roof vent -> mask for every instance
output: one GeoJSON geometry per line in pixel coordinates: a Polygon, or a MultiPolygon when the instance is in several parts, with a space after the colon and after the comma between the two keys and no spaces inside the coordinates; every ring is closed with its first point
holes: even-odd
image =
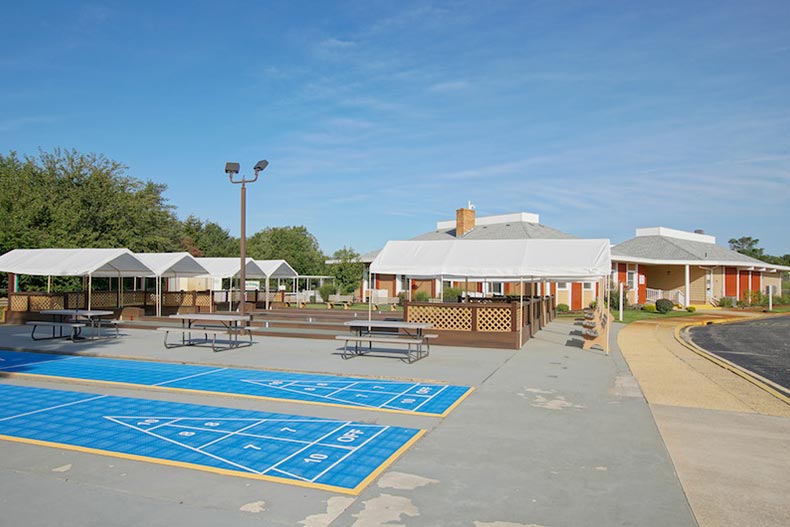
{"type": "Polygon", "coordinates": [[[695,229],[694,232],[696,234],[705,234],[704,230],[702,229],[695,229]]]}

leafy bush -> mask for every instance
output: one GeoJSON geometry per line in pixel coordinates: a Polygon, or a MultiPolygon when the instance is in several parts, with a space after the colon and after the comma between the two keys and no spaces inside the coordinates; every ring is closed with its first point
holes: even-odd
{"type": "Polygon", "coordinates": [[[674,309],[674,305],[672,301],[664,298],[656,300],[656,308],[657,312],[664,314],[669,312],[674,309]]]}
{"type": "Polygon", "coordinates": [[[556,310],[558,313],[564,313],[569,312],[570,309],[568,305],[563,303],[561,303],[557,305],[556,310]]]}
{"type": "MultiPolygon", "coordinates": [[[[609,302],[609,307],[614,310],[619,309],[619,289],[615,289],[610,291],[609,302]]],[[[628,298],[625,290],[623,293],[623,309],[628,309],[628,298]]]]}
{"type": "Polygon", "coordinates": [[[593,300],[589,305],[590,309],[595,309],[597,305],[597,301],[595,300],[593,300]]]}
{"type": "Polygon", "coordinates": [[[694,313],[696,310],[697,309],[693,306],[688,306],[686,309],[686,311],[690,313],[694,313]]]}
{"type": "Polygon", "coordinates": [[[328,301],[330,295],[336,294],[336,286],[333,284],[324,284],[317,289],[324,302],[328,301]]]}
{"type": "Polygon", "coordinates": [[[414,296],[414,300],[417,302],[426,302],[429,300],[430,296],[427,292],[423,291],[417,291],[414,296]]]}
{"type": "Polygon", "coordinates": [[[398,293],[399,303],[400,306],[404,305],[404,303],[408,301],[408,293],[405,291],[401,291],[403,292],[398,293]]]}
{"type": "Polygon", "coordinates": [[[644,307],[646,307],[642,304],[637,303],[630,306],[629,305],[629,309],[637,311],[643,310],[644,307]]]}
{"type": "Polygon", "coordinates": [[[752,305],[757,306],[768,306],[768,297],[763,292],[759,291],[747,291],[752,305]]]}
{"type": "Polygon", "coordinates": [[[462,289],[454,287],[445,287],[443,291],[443,296],[444,302],[459,302],[461,297],[463,293],[462,289]]]}
{"type": "Polygon", "coordinates": [[[731,308],[735,306],[735,300],[731,297],[723,297],[718,301],[718,306],[724,308],[731,308]]]}
{"type": "Polygon", "coordinates": [[[643,310],[649,312],[656,312],[656,306],[653,304],[646,304],[643,306],[643,310]]]}

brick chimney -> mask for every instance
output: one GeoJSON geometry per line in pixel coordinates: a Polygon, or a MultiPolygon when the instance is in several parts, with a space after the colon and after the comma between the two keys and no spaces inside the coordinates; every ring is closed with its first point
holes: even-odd
{"type": "Polygon", "coordinates": [[[461,237],[470,231],[475,227],[475,210],[470,208],[461,208],[456,210],[456,237],[461,237]]]}

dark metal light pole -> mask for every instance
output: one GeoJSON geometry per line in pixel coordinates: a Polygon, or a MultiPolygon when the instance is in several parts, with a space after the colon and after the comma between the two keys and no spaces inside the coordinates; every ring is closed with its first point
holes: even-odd
{"type": "MultiPolygon", "coordinates": [[[[240,169],[239,163],[231,162],[226,163],[225,170],[229,177],[230,182],[234,184],[241,184],[241,214],[240,237],[240,287],[241,299],[239,307],[239,315],[245,315],[246,303],[246,183],[252,183],[258,180],[259,172],[264,170],[268,165],[268,161],[262,160],[255,164],[254,169],[254,179],[244,179],[243,175],[240,180],[234,180],[234,175],[238,174],[240,169]]],[[[229,298],[229,309],[231,304],[231,298],[229,298]]]]}

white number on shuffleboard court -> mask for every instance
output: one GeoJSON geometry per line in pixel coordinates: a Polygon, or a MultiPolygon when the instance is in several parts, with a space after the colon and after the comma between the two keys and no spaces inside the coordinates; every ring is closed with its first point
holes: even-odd
{"type": "Polygon", "coordinates": [[[220,423],[218,422],[207,422],[203,424],[208,427],[216,427],[220,426],[220,423]]]}
{"type": "Polygon", "coordinates": [[[405,404],[410,404],[415,402],[415,399],[411,398],[406,398],[401,401],[405,404]]]}
{"type": "Polygon", "coordinates": [[[137,423],[138,426],[145,426],[158,423],[160,421],[156,419],[147,419],[143,421],[137,423]]]}
{"type": "Polygon", "coordinates": [[[179,433],[180,436],[189,437],[194,436],[195,434],[194,432],[188,431],[183,431],[179,433]]]}
{"type": "Polygon", "coordinates": [[[309,457],[303,459],[307,463],[319,463],[327,459],[328,457],[327,455],[318,453],[314,453],[309,455],[309,457]]]}
{"type": "Polygon", "coordinates": [[[364,434],[364,432],[356,429],[351,430],[347,431],[342,435],[338,437],[338,441],[343,442],[352,442],[356,440],[359,436],[364,434]]]}
{"type": "Polygon", "coordinates": [[[284,427],[280,429],[280,431],[295,432],[297,430],[286,427],[284,427]]]}
{"type": "Polygon", "coordinates": [[[261,448],[253,444],[248,444],[243,447],[244,449],[248,449],[261,450],[261,448]]]}
{"type": "Polygon", "coordinates": [[[431,389],[427,387],[424,387],[417,390],[417,394],[421,394],[422,395],[430,393],[431,389]]]}

